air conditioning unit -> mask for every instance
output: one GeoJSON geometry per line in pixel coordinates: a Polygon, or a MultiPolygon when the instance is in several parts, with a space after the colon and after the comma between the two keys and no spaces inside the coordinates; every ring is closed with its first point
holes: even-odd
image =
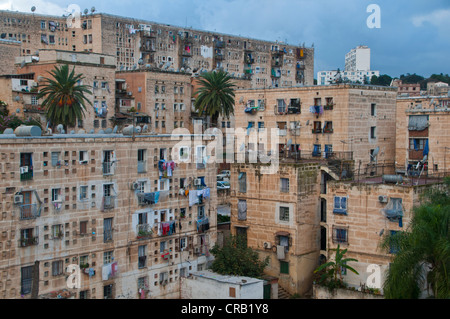
{"type": "Polygon", "coordinates": [[[271,243],[269,242],[264,242],[264,244],[263,244],[265,249],[270,249],[271,247],[271,243]]]}
{"type": "Polygon", "coordinates": [[[378,197],[379,201],[379,202],[383,203],[387,203],[388,201],[388,196],[384,195],[381,195],[378,197]]]}
{"type": "Polygon", "coordinates": [[[194,186],[200,186],[201,184],[201,180],[197,178],[198,179],[194,179],[194,186]]]}
{"type": "Polygon", "coordinates": [[[139,186],[137,182],[133,182],[132,184],[131,182],[130,189],[132,190],[136,190],[138,187],[139,186]]]}
{"type": "Polygon", "coordinates": [[[18,195],[14,195],[14,204],[22,204],[23,202],[23,195],[16,194],[18,195]]]}

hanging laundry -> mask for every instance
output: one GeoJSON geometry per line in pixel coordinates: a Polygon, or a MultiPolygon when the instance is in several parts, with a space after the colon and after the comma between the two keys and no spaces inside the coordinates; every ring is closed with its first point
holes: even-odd
{"type": "Polygon", "coordinates": [[[196,191],[190,191],[189,194],[189,206],[192,206],[198,203],[199,202],[199,198],[196,191]]]}

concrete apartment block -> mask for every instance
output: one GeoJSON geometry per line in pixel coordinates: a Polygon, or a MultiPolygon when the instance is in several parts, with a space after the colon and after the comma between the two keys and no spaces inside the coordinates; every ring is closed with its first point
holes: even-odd
{"type": "Polygon", "coordinates": [[[232,234],[246,236],[248,245],[259,252],[261,259],[269,256],[270,262],[264,273],[270,276],[278,277],[278,284],[292,294],[297,293],[306,294],[312,285],[312,275],[319,257],[319,227],[317,195],[319,191],[320,179],[320,164],[313,162],[290,164],[281,164],[276,174],[261,174],[261,168],[264,164],[235,163],[231,165],[232,171],[231,186],[233,190],[231,196],[231,210],[232,234]]]}
{"type": "Polygon", "coordinates": [[[418,179],[403,177],[401,183],[394,183],[383,181],[381,177],[368,177],[358,181],[329,181],[326,192],[319,195],[322,201],[320,226],[321,230],[321,258],[328,260],[334,259],[335,250],[339,243],[341,249],[348,249],[345,257],[357,259],[359,261],[348,263],[359,272],[359,276],[348,270],[343,276],[343,280],[350,286],[358,288],[362,284],[367,285],[374,285],[380,289],[385,279],[385,272],[388,268],[396,248],[392,247],[386,251],[380,246],[383,236],[397,231],[406,231],[411,220],[413,208],[421,204],[421,196],[429,187],[439,187],[442,179],[424,178],[418,179]],[[339,204],[342,198],[346,199],[345,207],[339,204]],[[374,272],[380,275],[378,279],[374,279],[374,272]]]}
{"type": "Polygon", "coordinates": [[[248,129],[262,131],[269,131],[273,128],[279,128],[279,149],[283,156],[291,156],[298,151],[303,158],[327,156],[334,152],[355,161],[355,165],[361,164],[361,168],[366,168],[372,161],[371,153],[379,146],[380,151],[376,160],[380,163],[390,163],[394,162],[395,142],[395,118],[396,88],[342,84],[329,86],[313,86],[297,88],[284,88],[266,90],[260,89],[237,90],[235,100],[235,114],[236,128],[248,129]]]}
{"type": "Polygon", "coordinates": [[[35,55],[38,50],[51,48],[59,50],[80,51],[108,54],[113,54],[116,58],[116,70],[132,70],[140,68],[150,68],[199,71],[223,68],[236,77],[251,79],[253,87],[285,87],[299,85],[313,85],[314,75],[314,49],[302,46],[289,45],[283,43],[252,39],[231,35],[174,26],[130,18],[98,13],[82,15],[79,24],[70,25],[66,18],[53,16],[5,11],[0,11],[0,18],[4,23],[5,39],[21,40],[21,55],[35,55]]]}
{"type": "Polygon", "coordinates": [[[0,261],[3,277],[0,289],[1,298],[57,298],[57,294],[64,297],[79,298],[180,298],[179,279],[190,272],[205,269],[210,259],[208,250],[216,241],[216,166],[181,162],[171,172],[160,173],[158,164],[161,158],[170,163],[172,150],[178,151],[177,140],[172,140],[170,136],[155,136],[111,134],[63,134],[50,136],[24,137],[2,135],[0,158],[1,197],[0,204],[1,217],[0,226],[2,257],[0,261]],[[66,267],[73,264],[84,267],[81,274],[81,287],[72,289],[67,287],[66,267]],[[206,184],[210,190],[210,196],[202,196],[202,202],[191,204],[185,190],[195,192],[206,184]],[[139,193],[150,194],[158,191],[160,195],[157,203],[145,201],[139,193]]]}
{"type": "Polygon", "coordinates": [[[396,105],[397,110],[396,119],[396,163],[401,170],[405,171],[409,171],[413,174],[419,174],[422,168],[416,169],[418,163],[424,164],[424,174],[438,175],[446,173],[450,168],[448,162],[450,158],[450,134],[449,130],[450,112],[450,98],[446,96],[422,96],[418,97],[398,97],[396,105]],[[428,156],[424,159],[424,150],[428,143],[428,156]]]}
{"type": "MultiPolygon", "coordinates": [[[[100,54],[84,52],[77,52],[53,50],[44,50],[40,50],[39,57],[24,56],[16,58],[17,74],[34,74],[33,80],[38,86],[44,83],[43,77],[53,78],[48,72],[52,71],[56,66],[59,67],[64,64],[68,64],[70,72],[74,68],[76,74],[82,74],[84,78],[82,82],[83,85],[88,85],[92,95],[87,94],[86,96],[92,105],[86,105],[84,120],[76,124],[76,126],[67,130],[77,130],[83,129],[88,132],[93,129],[97,131],[108,128],[112,129],[114,124],[110,119],[115,115],[115,76],[114,57],[104,54],[100,54]]],[[[37,101],[32,107],[26,108],[26,112],[21,116],[26,117],[39,113],[43,113],[43,110],[38,110],[41,101],[37,101]]],[[[8,91],[4,94],[8,97],[8,91]]],[[[43,122],[43,128],[47,124],[43,122]]]]}

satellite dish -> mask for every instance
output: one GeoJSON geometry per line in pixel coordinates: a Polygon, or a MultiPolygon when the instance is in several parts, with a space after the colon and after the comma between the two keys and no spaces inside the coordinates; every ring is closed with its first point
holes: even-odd
{"type": "Polygon", "coordinates": [[[307,127],[309,125],[310,121],[311,120],[307,120],[306,125],[307,127]]]}
{"type": "Polygon", "coordinates": [[[426,162],[427,160],[428,155],[425,155],[422,160],[422,163],[426,162]]]}
{"type": "Polygon", "coordinates": [[[62,124],[58,124],[60,125],[57,125],[56,129],[59,133],[64,134],[62,133],[64,130],[64,128],[62,124]]]}
{"type": "Polygon", "coordinates": [[[94,7],[93,8],[92,6],[91,11],[93,14],[96,10],[96,8],[94,7]]]}
{"type": "Polygon", "coordinates": [[[117,125],[116,125],[113,130],[114,135],[116,132],[117,134],[118,126],[117,125]]]}
{"type": "Polygon", "coordinates": [[[87,15],[89,11],[86,7],[86,10],[85,8],[83,12],[86,16],[87,15]]]}
{"type": "Polygon", "coordinates": [[[141,65],[142,65],[144,61],[143,60],[142,58],[138,60],[138,64],[141,65]]]}
{"type": "Polygon", "coordinates": [[[147,132],[148,130],[148,125],[144,125],[142,131],[143,132],[147,132]]]}
{"type": "Polygon", "coordinates": [[[378,147],[376,147],[372,154],[373,159],[374,158],[378,155],[380,148],[378,147]]]}
{"type": "Polygon", "coordinates": [[[31,9],[32,12],[35,12],[36,8],[35,6],[32,6],[31,9]]]}
{"type": "Polygon", "coordinates": [[[20,67],[23,68],[26,64],[25,60],[24,59],[21,63],[20,67]]]}

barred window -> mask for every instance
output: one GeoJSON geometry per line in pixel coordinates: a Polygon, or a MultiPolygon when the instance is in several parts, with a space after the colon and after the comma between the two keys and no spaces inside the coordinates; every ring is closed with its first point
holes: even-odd
{"type": "Polygon", "coordinates": [[[280,206],[279,211],[279,217],[280,221],[289,221],[289,207],[286,207],[280,206]]]}

